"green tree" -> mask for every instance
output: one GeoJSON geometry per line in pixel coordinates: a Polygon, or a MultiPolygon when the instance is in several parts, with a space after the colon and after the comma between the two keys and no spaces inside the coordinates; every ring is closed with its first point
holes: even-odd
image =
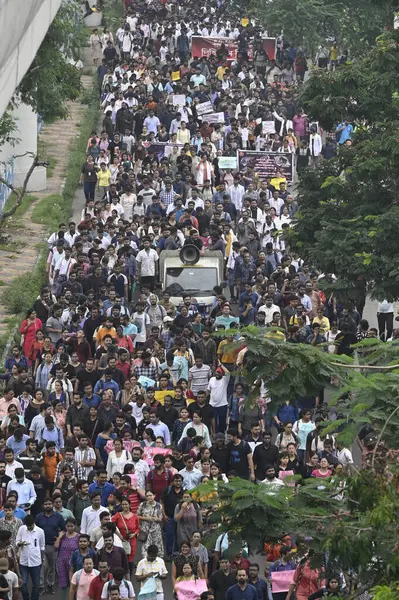
{"type": "Polygon", "coordinates": [[[378,38],[376,46],[363,57],[338,69],[333,73],[316,70],[310,78],[302,93],[302,101],[306,112],[326,130],[334,130],[344,117],[356,125],[354,145],[340,149],[338,157],[324,163],[315,171],[309,170],[302,175],[298,187],[299,211],[297,221],[289,236],[290,246],[322,272],[335,274],[338,278],[337,288],[342,298],[360,298],[368,290],[374,297],[395,299],[399,297],[398,240],[394,232],[399,224],[399,212],[397,200],[399,157],[398,117],[399,63],[399,30],[387,32],[378,38]]]}
{"type": "Polygon", "coordinates": [[[336,39],[341,47],[349,49],[351,55],[362,54],[367,45],[373,45],[376,37],[383,32],[384,28],[393,26],[393,11],[398,5],[397,0],[354,0],[330,2],[326,0],[270,0],[266,3],[259,0],[252,0],[250,7],[252,14],[259,19],[268,31],[269,35],[278,35],[283,29],[285,39],[295,46],[300,46],[307,49],[312,59],[319,44],[325,45],[326,40],[336,39]]]}
{"type": "Polygon", "coordinates": [[[29,105],[47,122],[51,122],[59,118],[64,119],[69,116],[67,101],[75,100],[79,95],[81,90],[80,81],[80,74],[74,65],[75,61],[79,59],[86,35],[85,30],[80,27],[79,20],[81,13],[79,5],[76,0],[69,2],[63,2],[42,43],[33,61],[16,91],[7,111],[0,120],[0,143],[13,140],[14,136],[18,137],[17,131],[18,124],[13,117],[13,109],[17,103],[22,101],[29,105]]]}
{"type": "MultiPolygon", "coordinates": [[[[399,345],[394,343],[383,344],[378,340],[366,340],[356,346],[357,359],[332,355],[308,345],[287,343],[271,332],[267,333],[248,327],[243,334],[247,336],[247,347],[242,374],[255,395],[261,379],[271,398],[269,409],[273,414],[279,402],[294,398],[306,389],[308,395],[316,392],[322,387],[336,387],[336,397],[331,402],[338,414],[337,420],[326,423],[321,435],[335,431],[338,438],[348,444],[353,443],[360,429],[366,422],[375,428],[378,440],[368,458],[369,468],[359,471],[355,467],[350,475],[337,475],[330,480],[302,479],[299,475],[292,478],[299,484],[295,487],[286,486],[272,489],[237,478],[228,483],[218,482],[219,508],[212,518],[223,522],[222,530],[229,532],[232,554],[245,540],[252,554],[262,549],[264,542],[278,543],[287,532],[296,537],[308,537],[315,565],[324,564],[328,556],[327,571],[331,573],[343,572],[347,578],[349,597],[355,598],[361,589],[371,591],[377,586],[385,600],[395,600],[397,582],[399,575],[399,559],[397,533],[399,525],[398,465],[396,452],[388,452],[385,445],[388,441],[397,447],[399,396],[399,345]]],[[[214,493],[214,482],[203,487],[204,495],[214,493]]],[[[216,501],[211,495],[210,504],[216,501]]]]}

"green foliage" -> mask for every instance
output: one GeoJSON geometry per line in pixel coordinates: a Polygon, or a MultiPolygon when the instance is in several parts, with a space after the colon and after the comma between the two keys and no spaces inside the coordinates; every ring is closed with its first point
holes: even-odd
{"type": "Polygon", "coordinates": [[[0,146],[6,143],[15,144],[18,139],[15,135],[17,131],[17,124],[15,119],[13,113],[14,108],[11,102],[10,104],[0,119],[0,146]]]}
{"type": "Polygon", "coordinates": [[[387,0],[354,0],[329,2],[325,0],[270,0],[266,3],[259,0],[252,0],[250,4],[250,10],[255,17],[259,18],[268,31],[269,35],[278,35],[283,29],[285,38],[294,46],[300,46],[306,49],[312,58],[318,46],[326,44],[326,40],[336,39],[342,48],[349,48],[351,55],[361,54],[367,45],[373,44],[376,37],[383,31],[386,26],[392,26],[393,17],[392,12],[393,5],[398,3],[387,0]]]}
{"type": "Polygon", "coordinates": [[[375,47],[360,59],[336,70],[333,74],[316,70],[304,88],[302,101],[308,114],[328,130],[334,129],[345,116],[353,123],[363,123],[355,128],[354,145],[340,149],[338,157],[322,164],[318,170],[303,172],[298,187],[299,214],[297,224],[288,234],[290,246],[322,272],[335,274],[339,279],[333,288],[341,300],[354,299],[364,296],[367,290],[376,298],[399,298],[399,270],[397,266],[399,251],[399,242],[395,233],[399,225],[399,208],[397,202],[397,192],[399,181],[398,108],[395,94],[399,86],[399,30],[394,30],[380,36],[375,47]]]}
{"type": "Polygon", "coordinates": [[[84,39],[84,34],[79,28],[77,18],[79,7],[76,1],[71,2],[63,2],[40,47],[30,67],[24,77],[17,91],[22,101],[32,106],[46,122],[51,122],[59,118],[65,119],[68,115],[67,101],[78,98],[80,91],[80,74],[72,62],[77,59],[84,39]]]}
{"type": "Polygon", "coordinates": [[[32,305],[39,293],[46,276],[46,272],[45,268],[46,262],[44,253],[43,253],[33,273],[26,273],[15,278],[2,293],[2,301],[5,307],[12,313],[18,315],[23,315],[32,305]]]}
{"type": "MultiPolygon", "coordinates": [[[[17,220],[30,208],[31,204],[37,200],[37,197],[31,194],[26,194],[23,198],[22,202],[17,212],[13,218],[7,222],[7,226],[13,225],[14,226],[20,226],[21,223],[17,220]]],[[[8,198],[4,208],[5,211],[9,210],[16,200],[16,195],[13,191],[8,198]]]]}

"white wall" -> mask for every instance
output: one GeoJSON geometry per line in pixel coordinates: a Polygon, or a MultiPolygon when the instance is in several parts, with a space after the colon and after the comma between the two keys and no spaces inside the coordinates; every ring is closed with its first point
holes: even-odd
{"type": "Polygon", "coordinates": [[[30,66],[43,39],[61,4],[61,0],[0,0],[0,24],[1,28],[0,45],[0,118],[4,112],[15,90],[30,66]]]}

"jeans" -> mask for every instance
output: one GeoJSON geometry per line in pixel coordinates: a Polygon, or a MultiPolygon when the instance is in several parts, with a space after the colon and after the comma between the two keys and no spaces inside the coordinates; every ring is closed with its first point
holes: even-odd
{"type": "Polygon", "coordinates": [[[379,331],[379,336],[381,340],[386,341],[392,336],[393,328],[393,322],[394,312],[381,313],[381,312],[377,314],[378,327],[379,331]],[[385,332],[386,329],[386,334],[385,332]]]}
{"type": "Polygon", "coordinates": [[[226,406],[217,407],[213,407],[215,424],[215,433],[225,433],[226,428],[226,424],[228,405],[224,405],[226,406]]]}
{"type": "Polygon", "coordinates": [[[31,567],[20,565],[20,569],[22,580],[22,585],[21,589],[23,600],[29,600],[30,597],[33,600],[38,600],[39,598],[40,579],[41,565],[35,567],[31,567]],[[28,586],[29,576],[30,574],[32,581],[32,589],[31,596],[29,596],[28,586]]]}
{"type": "Polygon", "coordinates": [[[96,182],[84,182],[84,193],[86,201],[93,200],[95,199],[95,192],[96,182]]]}
{"type": "Polygon", "coordinates": [[[40,587],[49,586],[47,587],[54,586],[55,582],[55,575],[56,553],[53,545],[46,544],[45,547],[43,566],[40,577],[40,587]]]}
{"type": "Polygon", "coordinates": [[[177,549],[176,544],[176,522],[173,518],[169,518],[169,521],[164,525],[165,547],[165,551],[168,556],[172,555],[174,550],[177,549]]]}

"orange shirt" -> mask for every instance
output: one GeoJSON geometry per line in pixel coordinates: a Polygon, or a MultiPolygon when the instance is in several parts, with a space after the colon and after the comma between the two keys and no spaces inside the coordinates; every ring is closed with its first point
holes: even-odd
{"type": "Polygon", "coordinates": [[[55,453],[53,456],[49,456],[46,451],[43,456],[43,465],[45,477],[49,482],[54,483],[55,481],[56,469],[59,462],[63,460],[63,456],[59,453],[55,453]]]}

